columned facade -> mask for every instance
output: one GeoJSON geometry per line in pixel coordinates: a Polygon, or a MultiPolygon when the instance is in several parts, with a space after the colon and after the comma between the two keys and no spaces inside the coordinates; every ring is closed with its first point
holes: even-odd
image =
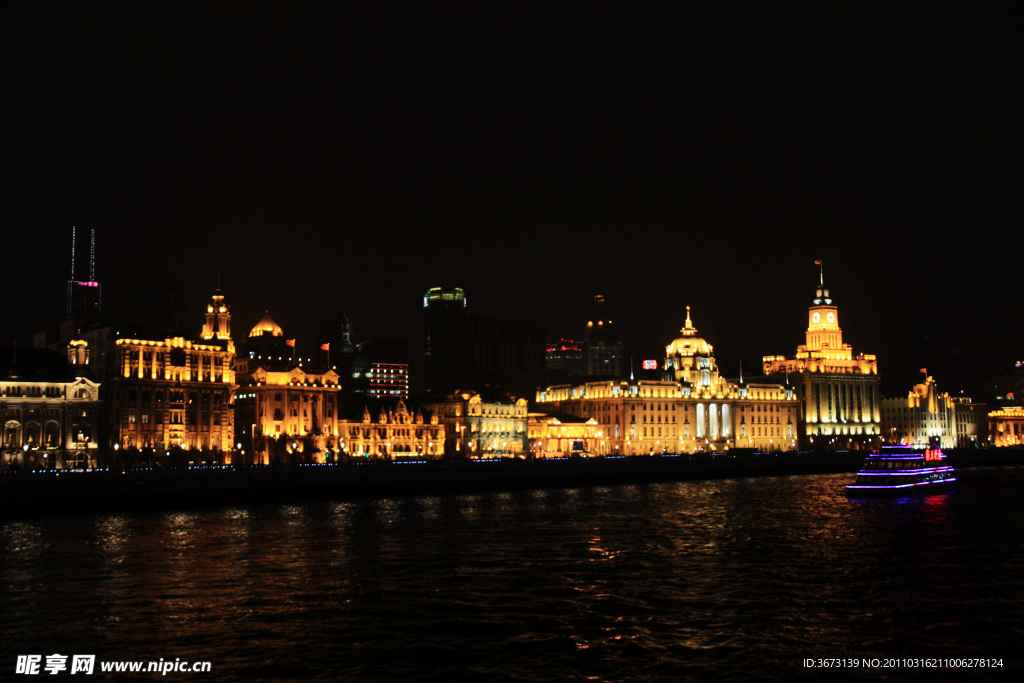
{"type": "Polygon", "coordinates": [[[449,395],[443,399],[428,402],[423,406],[436,415],[444,426],[446,438],[445,450],[446,456],[479,459],[509,457],[526,457],[529,450],[527,400],[519,398],[511,398],[504,400],[487,400],[479,394],[468,392],[449,395]]]}
{"type": "Polygon", "coordinates": [[[548,386],[537,393],[537,402],[579,417],[592,418],[598,423],[597,452],[601,455],[644,455],[664,453],[723,452],[736,448],[770,451],[797,449],[798,403],[792,388],[782,384],[731,382],[720,376],[712,346],[698,336],[687,309],[686,322],[678,338],[666,347],[666,378],[662,380],[616,380],[589,382],[585,384],[548,386]]]}
{"type": "Polygon", "coordinates": [[[73,380],[8,377],[0,379],[0,424],[3,428],[0,450],[0,470],[13,469],[63,469],[96,467],[97,463],[98,436],[99,384],[81,376],[73,380]]]}
{"type": "Polygon", "coordinates": [[[530,413],[528,430],[530,455],[535,458],[588,457],[599,453],[598,422],[593,418],[587,419],[564,414],[555,416],[543,413],[530,413]]]}
{"type": "Polygon", "coordinates": [[[997,447],[1017,447],[1024,446],[1024,407],[1008,407],[1000,410],[993,411],[988,414],[989,432],[990,444],[997,447]]]}
{"type": "Polygon", "coordinates": [[[112,375],[107,384],[109,398],[107,452],[113,456],[113,465],[153,464],[166,461],[172,465],[231,464],[234,441],[233,393],[235,389],[233,364],[235,352],[229,329],[230,314],[218,291],[207,310],[207,322],[198,342],[179,337],[161,339],[117,338],[113,346],[112,375]]]}
{"type": "Polygon", "coordinates": [[[277,370],[258,365],[254,368],[250,363],[237,363],[238,368],[246,367],[246,371],[238,374],[239,388],[235,398],[236,440],[239,447],[238,459],[241,464],[278,464],[321,463],[331,461],[340,453],[340,420],[337,397],[341,387],[338,375],[332,370],[322,373],[308,373],[299,367],[277,370]]]}
{"type": "Polygon", "coordinates": [[[774,381],[785,381],[794,385],[801,403],[800,432],[803,447],[818,450],[839,450],[877,447],[881,442],[881,407],[877,361],[874,355],[854,355],[850,345],[844,343],[838,319],[838,310],[821,278],[809,310],[805,344],[798,346],[795,357],[765,356],[763,360],[764,374],[774,381]]]}

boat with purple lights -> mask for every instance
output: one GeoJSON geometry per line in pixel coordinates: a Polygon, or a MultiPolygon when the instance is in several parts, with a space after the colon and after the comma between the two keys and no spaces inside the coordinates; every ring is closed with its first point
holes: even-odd
{"type": "Polygon", "coordinates": [[[846,492],[849,497],[910,496],[946,491],[956,486],[957,479],[953,466],[946,464],[946,457],[937,446],[921,444],[886,446],[866,457],[854,483],[846,486],[846,492]]]}

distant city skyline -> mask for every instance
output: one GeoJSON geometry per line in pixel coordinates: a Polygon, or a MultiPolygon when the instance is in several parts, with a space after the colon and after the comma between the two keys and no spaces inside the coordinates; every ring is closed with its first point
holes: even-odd
{"type": "MultiPolygon", "coordinates": [[[[232,335],[236,340],[244,339],[253,325],[243,316],[252,315],[252,311],[262,311],[256,320],[272,309],[273,318],[287,320],[285,336],[295,339],[301,356],[312,356],[319,345],[320,325],[339,309],[325,312],[322,318],[298,319],[298,311],[310,309],[302,306],[276,308],[259,304],[250,299],[235,299],[230,293],[230,287],[217,287],[215,283],[204,295],[196,281],[186,281],[172,271],[166,271],[166,283],[180,285],[185,296],[179,304],[184,306],[182,320],[178,321],[182,332],[201,327],[200,306],[195,305],[195,298],[208,298],[213,291],[227,292],[224,300],[231,308],[235,323],[232,335]]],[[[929,374],[935,375],[942,389],[954,393],[977,394],[984,383],[997,375],[1009,373],[1014,365],[1012,360],[998,367],[995,362],[950,367],[948,358],[936,362],[935,348],[929,353],[925,345],[929,341],[922,336],[920,350],[903,350],[902,355],[892,354],[891,359],[903,359],[902,366],[887,363],[886,352],[881,359],[883,389],[886,397],[902,396],[923,378],[922,369],[912,368],[914,362],[906,362],[907,358],[925,359],[931,363],[929,374]],[[957,386],[952,383],[959,378],[964,384],[957,386]],[[989,369],[972,372],[972,367],[989,369]]],[[[802,338],[806,325],[806,309],[814,289],[825,268],[819,258],[807,272],[815,273],[796,304],[803,322],[787,321],[789,329],[766,330],[764,335],[746,333],[742,340],[709,338],[716,348],[716,355],[725,359],[722,373],[731,377],[759,375],[761,358],[770,355],[791,355],[802,338]],[[757,347],[765,349],[770,340],[788,336],[795,339],[790,348],[758,352],[757,347]],[[736,348],[744,349],[744,355],[737,358],[736,348]]],[[[376,328],[393,331],[391,335],[373,335],[371,330],[361,334],[359,320],[354,321],[354,340],[358,343],[374,340],[405,338],[413,342],[420,331],[424,310],[421,295],[413,305],[406,305],[408,316],[376,328]]],[[[661,363],[664,356],[664,345],[672,338],[638,340],[638,330],[651,329],[650,324],[628,328],[623,336],[628,339],[627,357],[621,377],[630,375],[630,362],[634,371],[641,372],[642,362],[651,359],[661,363]]],[[[863,316],[843,305],[843,298],[836,298],[843,315],[842,328],[848,339],[875,338],[879,332],[878,321],[868,321],[869,328],[863,330],[851,327],[849,320],[854,320],[856,325],[864,324],[863,316]]],[[[594,317],[594,296],[578,312],[581,320],[560,320],[555,326],[547,325],[546,340],[553,340],[552,328],[570,330],[569,335],[582,339],[586,336],[586,320],[594,317]]],[[[702,327],[711,330],[729,330],[735,327],[734,322],[701,311],[702,327]]],[[[59,315],[37,329],[21,331],[22,343],[30,343],[33,334],[47,330],[53,330],[64,317],[59,315]]],[[[125,305],[127,291],[114,294],[120,305],[107,305],[105,313],[119,313],[125,305]]],[[[908,338],[890,340],[880,345],[887,353],[908,338]]],[[[855,352],[879,355],[875,350],[855,344],[855,352]]],[[[617,306],[613,305],[608,309],[612,317],[617,317],[617,306]]],[[[885,329],[893,330],[892,321],[884,321],[885,329]]],[[[389,302],[376,301],[386,310],[389,302]]],[[[512,306],[512,310],[526,310],[519,301],[520,307],[512,306]]],[[[662,318],[669,318],[670,311],[662,312],[662,318]]],[[[482,311],[487,310],[471,306],[469,310],[482,311]]],[[[372,316],[368,321],[371,325],[378,319],[372,316]]],[[[485,312],[510,313],[492,309],[485,312]]],[[[472,293],[467,293],[467,303],[472,297],[472,293]]],[[[830,285],[831,279],[826,277],[826,285],[830,285]]],[[[218,283],[222,276],[218,270],[218,283]]],[[[132,284],[143,282],[145,277],[132,284]]],[[[623,325],[617,324],[621,333],[623,325]]],[[[985,356],[980,352],[979,360],[985,356]]]]}

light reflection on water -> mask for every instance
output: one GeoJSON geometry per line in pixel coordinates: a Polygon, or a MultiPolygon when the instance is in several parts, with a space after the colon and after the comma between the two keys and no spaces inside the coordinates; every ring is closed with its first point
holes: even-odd
{"type": "Polygon", "coordinates": [[[351,680],[446,679],[470,674],[488,680],[671,680],[700,675],[727,679],[784,678],[797,672],[804,657],[978,656],[1010,658],[1024,627],[1018,604],[1024,597],[1023,550],[1011,539],[1024,505],[1017,494],[1024,470],[980,471],[954,493],[917,499],[847,501],[841,476],[790,477],[427,497],[17,521],[0,526],[4,564],[2,641],[8,654],[77,652],[115,659],[184,658],[214,662],[214,680],[344,678],[351,680]]]}

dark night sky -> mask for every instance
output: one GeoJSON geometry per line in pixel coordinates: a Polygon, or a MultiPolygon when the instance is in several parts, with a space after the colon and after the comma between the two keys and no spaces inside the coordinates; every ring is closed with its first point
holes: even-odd
{"type": "Polygon", "coordinates": [[[718,16],[650,9],[614,13],[579,2],[550,9],[476,7],[455,12],[385,3],[337,3],[328,10],[146,2],[130,14],[88,4],[5,3],[0,10],[4,137],[0,161],[5,293],[0,335],[23,338],[62,316],[72,227],[97,230],[97,272],[108,308],[117,308],[127,287],[146,274],[180,278],[199,313],[220,269],[237,333],[249,329],[267,306],[286,332],[309,345],[329,311],[344,310],[360,340],[408,335],[424,290],[434,285],[462,286],[472,307],[532,316],[546,323],[549,337],[581,336],[593,294],[606,294],[615,320],[643,357],[660,357],[692,306],[694,323],[713,345],[726,375],[754,371],[762,354],[793,354],[802,337],[819,257],[853,350],[878,354],[887,394],[903,394],[926,364],[944,389],[972,388],[972,377],[1008,369],[1021,352],[1020,268],[1021,52],[1011,17],[994,6],[853,7],[841,11],[726,5],[718,16]]]}

